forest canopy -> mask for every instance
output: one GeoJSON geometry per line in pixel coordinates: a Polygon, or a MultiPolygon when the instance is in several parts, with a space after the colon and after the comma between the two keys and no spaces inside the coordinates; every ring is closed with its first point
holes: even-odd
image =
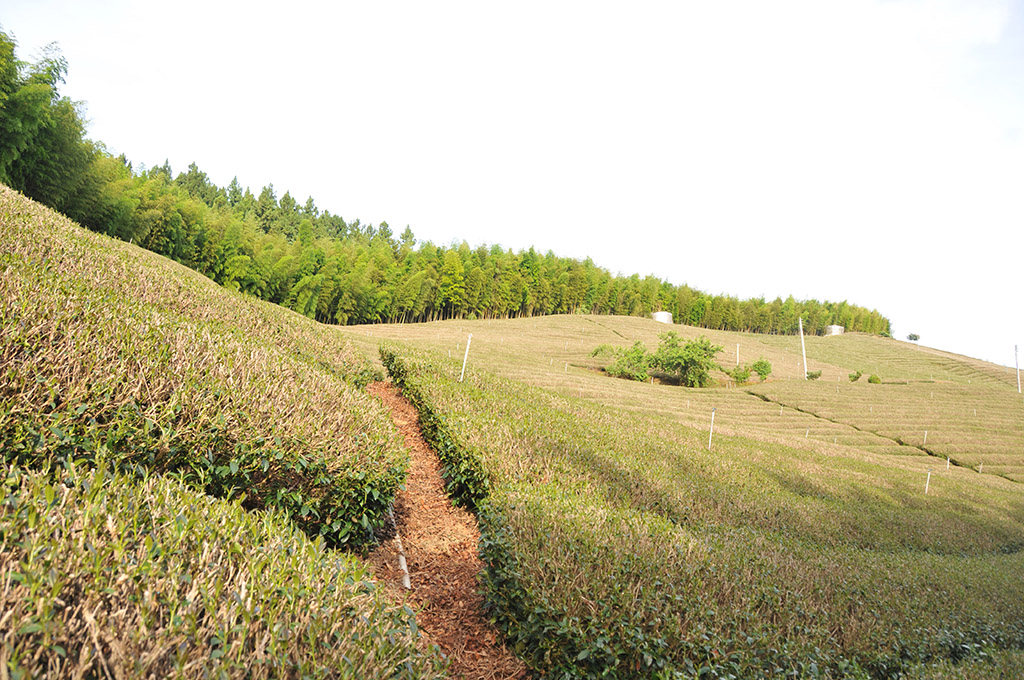
{"type": "Polygon", "coordinates": [[[499,318],[567,313],[583,313],[645,316],[655,311],[670,311],[677,322],[713,329],[784,334],[797,333],[797,318],[803,317],[805,333],[820,334],[829,323],[845,326],[847,330],[889,335],[891,322],[876,311],[843,302],[749,299],[710,294],[653,277],[614,275],[593,263],[530,250],[511,251],[498,246],[418,242],[407,225],[398,236],[385,221],[374,226],[319,210],[311,196],[301,203],[287,191],[279,195],[272,183],[254,193],[235,179],[225,187],[218,186],[194,164],[175,175],[168,163],[138,170],[123,156],[114,156],[100,143],[86,139],[82,106],[59,94],[68,64],[53,46],[34,64],[16,59],[14,38],[0,30],[0,181],[95,231],[135,243],[199,271],[220,284],[287,307],[322,322],[340,324],[424,321],[451,318],[499,318]]]}

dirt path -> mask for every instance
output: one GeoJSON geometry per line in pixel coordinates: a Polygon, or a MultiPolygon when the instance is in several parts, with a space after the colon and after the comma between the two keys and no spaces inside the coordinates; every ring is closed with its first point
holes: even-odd
{"type": "MultiPolygon", "coordinates": [[[[397,526],[405,550],[412,586],[408,603],[417,610],[417,621],[429,643],[436,644],[451,659],[451,676],[475,679],[527,678],[525,667],[499,642],[497,633],[482,613],[482,598],[477,592],[477,575],[482,566],[477,549],[479,534],[475,519],[467,510],[453,507],[444,492],[437,456],[422,437],[415,410],[392,383],[376,382],[367,387],[368,392],[380,398],[391,411],[393,421],[404,438],[412,459],[406,489],[398,495],[394,507],[397,526]]],[[[387,583],[391,592],[402,598],[396,541],[387,541],[370,554],[370,561],[379,580],[387,583]]]]}

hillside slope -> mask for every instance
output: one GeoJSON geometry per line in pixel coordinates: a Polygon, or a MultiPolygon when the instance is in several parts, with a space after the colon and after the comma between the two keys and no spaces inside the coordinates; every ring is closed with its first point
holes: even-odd
{"type": "MultiPolygon", "coordinates": [[[[878,431],[768,401],[750,392],[788,389],[818,406],[837,389],[852,413],[867,393],[878,407],[894,409],[908,400],[905,388],[969,388],[980,403],[1000,402],[1007,422],[994,424],[1014,447],[1022,414],[1015,390],[985,367],[947,365],[942,383],[852,385],[846,377],[874,347],[852,336],[850,359],[823,344],[808,349],[825,377],[807,385],[791,351],[776,339],[721,334],[716,342],[739,341],[743,361],[769,355],[776,367],[776,379],[761,386],[697,389],[619,380],[602,375],[588,352],[602,342],[630,345],[637,338],[652,346],[665,327],[638,319],[568,317],[365,327],[345,334],[368,350],[388,338],[387,368],[412,396],[450,466],[451,489],[481,507],[489,603],[514,644],[538,671],[569,677],[690,677],[701,672],[716,677],[895,677],[907,671],[922,677],[956,677],[958,662],[995,653],[1011,665],[1024,647],[1024,497],[1017,482],[940,461],[909,441],[898,443],[884,427],[878,431]],[[465,382],[458,381],[469,332],[473,334],[465,382]],[[717,408],[713,444],[708,431],[712,408],[717,408]]],[[[918,349],[887,342],[877,362],[920,372],[918,349]]],[[[896,430],[918,428],[911,410],[906,424],[893,418],[896,430]]],[[[953,431],[952,415],[935,415],[953,431]]],[[[929,393],[912,392],[913,399],[932,400],[929,393]]]]}
{"type": "Polygon", "coordinates": [[[434,676],[438,673],[432,654],[420,652],[411,610],[382,601],[361,563],[331,548],[366,542],[404,478],[408,457],[382,407],[357,387],[374,373],[366,359],[328,329],[287,310],[227,291],[196,273],[134,246],[91,233],[0,185],[0,436],[4,485],[0,500],[0,658],[5,675],[160,677],[434,676]]]}

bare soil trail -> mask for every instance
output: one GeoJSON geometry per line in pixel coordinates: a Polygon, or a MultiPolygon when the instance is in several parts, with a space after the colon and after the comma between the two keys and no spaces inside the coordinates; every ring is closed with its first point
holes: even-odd
{"type": "MultiPolygon", "coordinates": [[[[415,409],[392,383],[376,382],[366,387],[369,393],[380,398],[391,411],[393,420],[412,456],[406,489],[398,494],[394,507],[397,529],[405,550],[412,587],[408,593],[409,605],[417,610],[417,622],[429,644],[437,644],[451,662],[450,672],[455,677],[490,680],[528,677],[524,665],[506,649],[483,612],[483,600],[478,591],[477,576],[483,565],[478,555],[479,532],[474,516],[464,509],[453,507],[444,490],[437,457],[422,436],[415,409]]],[[[404,597],[398,560],[398,542],[392,540],[383,543],[370,554],[370,561],[379,580],[388,584],[388,591],[398,597],[404,597]]]]}

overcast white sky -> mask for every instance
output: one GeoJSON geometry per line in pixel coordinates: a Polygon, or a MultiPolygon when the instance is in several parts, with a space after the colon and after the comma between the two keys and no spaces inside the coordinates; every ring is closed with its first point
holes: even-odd
{"type": "Polygon", "coordinates": [[[392,2],[326,3],[110,2],[13,0],[0,13],[0,26],[17,37],[21,59],[33,59],[41,46],[56,40],[70,64],[65,93],[88,104],[89,135],[148,167],[168,159],[176,173],[194,161],[221,186],[236,176],[256,193],[267,184],[347,218],[412,228],[419,240],[527,247],[593,260],[614,272],[650,274],[717,294],[842,300],[876,308],[892,320],[897,338],[916,331],[924,344],[1012,365],[1014,343],[1024,345],[1024,223],[1024,3],[977,0],[706,2],[392,2]]]}

